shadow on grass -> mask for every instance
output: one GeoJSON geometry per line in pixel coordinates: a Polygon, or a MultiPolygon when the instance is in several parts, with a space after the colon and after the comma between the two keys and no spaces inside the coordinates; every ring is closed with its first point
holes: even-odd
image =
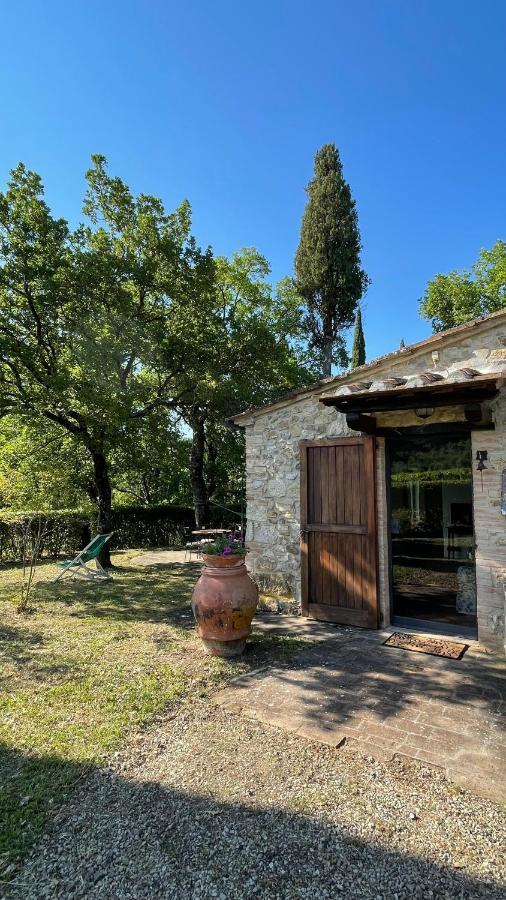
{"type": "Polygon", "coordinates": [[[65,581],[55,584],[39,583],[36,602],[61,602],[65,604],[70,615],[78,617],[99,617],[126,622],[143,621],[160,623],[169,621],[171,612],[180,606],[189,606],[192,591],[199,573],[192,568],[181,571],[181,567],[175,566],[173,570],[165,566],[163,572],[153,572],[151,567],[143,571],[122,567],[115,572],[112,581],[101,583],[89,583],[82,581],[65,581]]]}
{"type": "Polygon", "coordinates": [[[44,638],[42,633],[28,628],[24,624],[20,627],[12,626],[4,624],[0,624],[0,646],[4,645],[9,647],[9,652],[12,659],[23,662],[30,658],[33,653],[34,648],[39,647],[43,644],[44,638]]]}
{"type": "MultiPolygon", "coordinates": [[[[289,900],[310,895],[314,898],[354,897],[411,900],[434,897],[500,900],[505,896],[497,883],[467,875],[453,868],[364,839],[319,817],[257,804],[254,799],[244,802],[224,802],[213,797],[164,787],[159,783],[128,780],[112,773],[98,772],[79,791],[74,802],[58,820],[28,870],[10,871],[13,881],[3,892],[9,898],[127,897],[166,898],[201,896],[289,900]]],[[[47,793],[47,783],[68,789],[90,771],[50,757],[29,758],[0,748],[0,769],[9,786],[1,798],[1,853],[13,848],[20,854],[43,828],[51,806],[47,793]],[[15,785],[24,780],[21,796],[15,785]]]]}
{"type": "Polygon", "coordinates": [[[79,765],[56,756],[37,754],[31,755],[19,753],[0,742],[0,783],[2,787],[0,794],[0,876],[5,879],[10,875],[9,869],[15,866],[41,834],[51,811],[57,807],[81,778],[92,770],[90,766],[79,765]]]}
{"type": "MultiPolygon", "coordinates": [[[[46,643],[43,633],[30,628],[24,623],[18,627],[5,624],[0,625],[0,666],[6,663],[13,666],[17,673],[24,672],[31,678],[43,683],[55,677],[60,678],[76,672],[80,669],[71,658],[65,659],[51,660],[45,657],[43,653],[39,656],[39,652],[44,650],[46,643]]],[[[0,685],[5,685],[10,679],[5,678],[0,670],[0,685]]]]}

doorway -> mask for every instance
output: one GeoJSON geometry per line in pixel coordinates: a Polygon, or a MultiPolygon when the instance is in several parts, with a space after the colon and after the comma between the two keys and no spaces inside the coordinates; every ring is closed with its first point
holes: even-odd
{"type": "Polygon", "coordinates": [[[388,439],[390,516],[392,610],[394,623],[450,634],[459,633],[472,637],[476,634],[476,581],[475,577],[471,445],[470,434],[447,433],[441,434],[422,433],[392,437],[388,439]]]}

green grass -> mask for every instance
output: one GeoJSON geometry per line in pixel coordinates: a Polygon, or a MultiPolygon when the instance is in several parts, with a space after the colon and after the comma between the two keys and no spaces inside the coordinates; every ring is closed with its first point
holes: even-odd
{"type": "Polygon", "coordinates": [[[171,703],[196,695],[202,696],[231,677],[272,662],[281,662],[301,647],[301,640],[254,634],[241,660],[222,660],[205,655],[194,629],[189,600],[199,567],[134,568],[130,554],[117,554],[114,581],[102,585],[80,582],[49,583],[56,570],[48,563],[40,566],[30,614],[16,612],[21,575],[17,568],[0,572],[0,850],[0,873],[9,878],[24,854],[41,833],[50,814],[87,772],[124,744],[132,732],[146,724],[171,703]]]}

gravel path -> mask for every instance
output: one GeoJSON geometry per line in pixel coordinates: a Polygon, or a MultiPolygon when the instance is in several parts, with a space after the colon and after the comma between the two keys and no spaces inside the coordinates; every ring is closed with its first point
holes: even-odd
{"type": "Polygon", "coordinates": [[[67,809],[62,812],[5,896],[12,900],[47,898],[130,900],[228,898],[281,898],[403,900],[422,898],[505,898],[500,879],[505,876],[506,818],[493,802],[478,799],[448,784],[442,774],[419,765],[396,762],[384,765],[344,749],[336,750],[234,715],[200,701],[157,723],[112,760],[110,767],[93,775],[67,809]]]}

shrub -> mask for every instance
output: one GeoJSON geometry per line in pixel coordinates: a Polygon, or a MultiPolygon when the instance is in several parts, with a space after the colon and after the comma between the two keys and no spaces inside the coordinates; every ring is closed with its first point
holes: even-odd
{"type": "MultiPolygon", "coordinates": [[[[71,510],[44,512],[11,512],[3,509],[0,513],[0,562],[18,562],[26,556],[36,534],[41,530],[43,535],[39,556],[57,557],[63,554],[71,557],[89,543],[96,531],[95,517],[87,512],[71,510]]],[[[114,509],[112,529],[115,533],[110,544],[114,549],[126,549],[132,547],[179,547],[185,542],[185,530],[194,527],[194,514],[191,508],[176,506],[161,505],[153,507],[127,506],[114,509]]]]}
{"type": "Polygon", "coordinates": [[[42,532],[39,555],[54,557],[64,554],[74,554],[91,540],[91,531],[89,518],[84,513],[66,510],[47,512],[9,512],[4,510],[0,514],[0,562],[20,561],[27,555],[37,533],[42,532]]]}
{"type": "Polygon", "coordinates": [[[150,507],[138,506],[122,506],[113,510],[113,520],[112,529],[115,533],[111,541],[111,548],[118,549],[126,549],[132,547],[174,547],[181,546],[185,541],[185,530],[194,528],[194,513],[192,508],[170,505],[159,505],[150,507]]]}

